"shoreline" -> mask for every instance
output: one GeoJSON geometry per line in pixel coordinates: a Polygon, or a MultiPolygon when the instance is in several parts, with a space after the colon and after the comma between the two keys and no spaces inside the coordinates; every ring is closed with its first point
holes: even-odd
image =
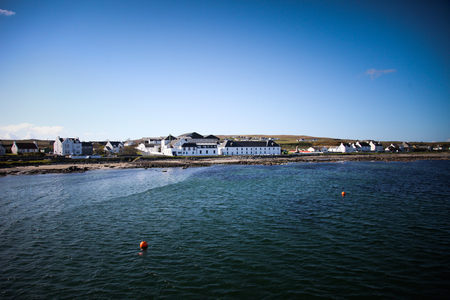
{"type": "Polygon", "coordinates": [[[21,166],[0,169],[0,176],[15,175],[32,175],[51,174],[80,173],[94,170],[109,169],[158,168],[172,168],[205,167],[215,165],[276,165],[285,164],[291,162],[310,162],[314,163],[321,162],[364,161],[377,161],[388,162],[401,161],[406,162],[420,160],[450,160],[450,152],[442,152],[440,153],[420,153],[394,154],[388,153],[364,154],[301,155],[281,156],[241,156],[209,157],[205,158],[195,157],[178,158],[170,159],[166,158],[158,160],[157,158],[149,160],[143,159],[139,159],[132,162],[103,162],[99,161],[87,162],[80,162],[74,161],[47,165],[21,166]]]}

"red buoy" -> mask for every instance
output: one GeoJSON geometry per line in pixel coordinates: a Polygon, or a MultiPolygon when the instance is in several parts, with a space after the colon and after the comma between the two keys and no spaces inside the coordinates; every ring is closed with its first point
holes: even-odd
{"type": "Polygon", "coordinates": [[[140,247],[141,249],[145,249],[149,246],[148,245],[146,241],[142,241],[140,244],[140,247]]]}
{"type": "Polygon", "coordinates": [[[341,194],[343,195],[341,196],[345,196],[346,194],[344,190],[341,194]]]}

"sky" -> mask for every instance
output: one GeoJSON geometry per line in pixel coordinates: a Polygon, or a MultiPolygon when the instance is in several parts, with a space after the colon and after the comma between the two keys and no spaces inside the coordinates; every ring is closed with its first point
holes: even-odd
{"type": "Polygon", "coordinates": [[[54,139],[58,137],[79,137],[82,141],[138,139],[144,137],[175,136],[194,131],[204,135],[302,135],[348,139],[392,141],[450,141],[450,1],[380,0],[350,1],[170,1],[78,1],[0,0],[0,139],[54,139]]]}

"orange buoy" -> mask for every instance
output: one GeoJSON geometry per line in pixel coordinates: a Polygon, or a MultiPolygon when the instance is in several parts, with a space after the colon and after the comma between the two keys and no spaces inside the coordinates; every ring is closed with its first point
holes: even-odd
{"type": "Polygon", "coordinates": [[[148,245],[146,241],[142,241],[140,244],[140,247],[141,249],[145,249],[149,246],[148,245]]]}
{"type": "Polygon", "coordinates": [[[341,196],[345,196],[346,194],[344,190],[341,194],[343,195],[341,196]]]}

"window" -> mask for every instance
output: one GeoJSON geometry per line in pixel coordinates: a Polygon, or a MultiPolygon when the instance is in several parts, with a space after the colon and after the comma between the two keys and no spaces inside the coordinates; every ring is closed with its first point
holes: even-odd
{"type": "Polygon", "coordinates": [[[206,150],[206,154],[208,154],[208,150],[206,150]]]}
{"type": "Polygon", "coordinates": [[[199,154],[202,154],[202,150],[198,151],[201,153],[199,154]]]}

